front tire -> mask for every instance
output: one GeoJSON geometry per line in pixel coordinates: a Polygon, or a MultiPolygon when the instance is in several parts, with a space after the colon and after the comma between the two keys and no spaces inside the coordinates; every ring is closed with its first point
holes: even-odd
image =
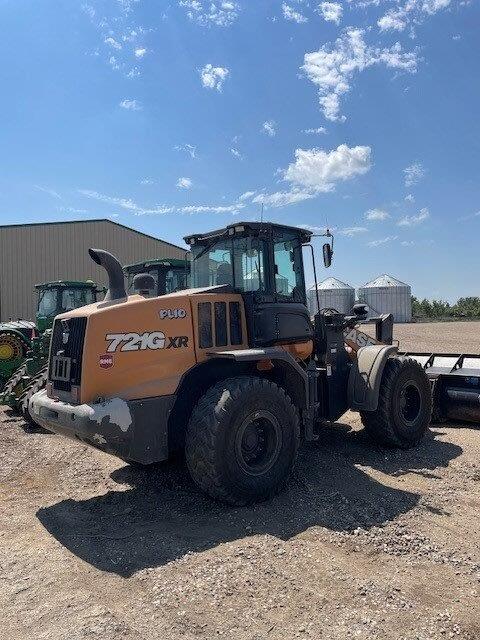
{"type": "Polygon", "coordinates": [[[373,412],[360,412],[362,422],[368,434],[376,441],[389,447],[409,448],[418,444],[427,431],[430,423],[432,411],[432,397],[430,383],[425,372],[419,363],[409,357],[396,357],[387,360],[382,377],[377,410],[373,412]]]}
{"type": "Polygon", "coordinates": [[[189,471],[195,483],[212,497],[234,505],[242,505],[267,499],[279,492],[285,485],[294,466],[300,438],[299,416],[296,408],[284,390],[273,382],[261,378],[245,376],[227,379],[211,387],[194,408],[187,428],[186,439],[186,460],[189,471]]]}

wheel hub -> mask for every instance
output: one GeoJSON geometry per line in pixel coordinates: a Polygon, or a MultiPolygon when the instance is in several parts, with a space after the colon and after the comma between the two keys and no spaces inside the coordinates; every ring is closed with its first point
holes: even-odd
{"type": "Polygon", "coordinates": [[[422,404],[421,395],[417,385],[410,382],[405,385],[400,394],[400,409],[402,416],[406,423],[411,424],[416,420],[421,410],[422,404]]]}
{"type": "Polygon", "coordinates": [[[278,421],[274,415],[267,411],[256,411],[243,421],[237,433],[235,445],[236,460],[243,470],[250,475],[260,475],[267,472],[277,460],[281,446],[281,430],[278,421]]]}

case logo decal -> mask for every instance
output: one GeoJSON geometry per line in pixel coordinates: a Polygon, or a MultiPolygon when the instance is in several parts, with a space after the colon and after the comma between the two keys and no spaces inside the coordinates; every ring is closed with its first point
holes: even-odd
{"type": "Polygon", "coordinates": [[[187,311],[182,308],[177,308],[175,309],[161,309],[159,312],[160,319],[179,319],[187,317],[187,311]]]}
{"type": "Polygon", "coordinates": [[[99,366],[104,369],[108,369],[112,367],[114,364],[114,356],[109,354],[105,354],[100,356],[99,361],[99,366]]]}
{"type": "Polygon", "coordinates": [[[184,348],[188,347],[188,336],[180,336],[166,337],[164,333],[159,331],[154,332],[136,333],[131,333],[106,334],[106,341],[110,343],[107,347],[107,353],[113,353],[117,351],[126,352],[144,350],[151,350],[184,348]]]}

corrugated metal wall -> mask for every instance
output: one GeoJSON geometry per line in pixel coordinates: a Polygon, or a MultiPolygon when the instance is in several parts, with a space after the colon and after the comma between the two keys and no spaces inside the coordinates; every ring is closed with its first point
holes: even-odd
{"type": "Polygon", "coordinates": [[[79,222],[9,226],[0,227],[0,316],[2,321],[11,318],[34,318],[36,303],[35,284],[43,282],[63,279],[70,280],[82,280],[91,279],[102,285],[106,284],[105,271],[91,260],[88,254],[88,248],[93,247],[108,250],[118,257],[122,264],[160,257],[184,258],[186,250],[150,237],[108,220],[79,222]]]}

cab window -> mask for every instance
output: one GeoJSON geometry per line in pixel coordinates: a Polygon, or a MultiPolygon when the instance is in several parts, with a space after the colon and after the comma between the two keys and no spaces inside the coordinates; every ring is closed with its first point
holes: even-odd
{"type": "Polygon", "coordinates": [[[62,290],[61,303],[61,312],[69,311],[95,302],[94,292],[90,289],[75,288],[73,289],[66,289],[62,290]]]}
{"type": "Polygon", "coordinates": [[[298,238],[285,234],[275,237],[274,249],[275,288],[277,297],[281,301],[304,302],[304,284],[301,245],[298,238]]]}
{"type": "Polygon", "coordinates": [[[38,310],[38,314],[42,316],[47,316],[56,315],[57,305],[57,289],[46,289],[40,292],[40,296],[38,310]]]}

